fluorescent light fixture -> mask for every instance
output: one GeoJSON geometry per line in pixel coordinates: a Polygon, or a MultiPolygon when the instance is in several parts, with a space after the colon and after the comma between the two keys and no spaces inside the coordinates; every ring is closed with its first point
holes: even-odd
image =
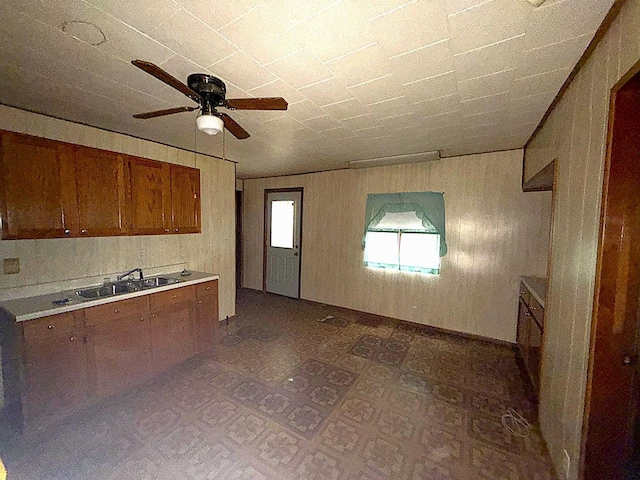
{"type": "Polygon", "coordinates": [[[382,166],[399,164],[414,163],[426,161],[440,160],[440,151],[431,151],[427,152],[400,155],[359,160],[352,161],[348,162],[348,168],[361,168],[382,166]]]}
{"type": "Polygon", "coordinates": [[[211,114],[200,114],[196,119],[197,129],[209,135],[215,135],[222,132],[224,127],[224,123],[222,119],[215,115],[211,114]]]}
{"type": "Polygon", "coordinates": [[[530,3],[536,7],[540,7],[546,0],[526,0],[530,3]]]}

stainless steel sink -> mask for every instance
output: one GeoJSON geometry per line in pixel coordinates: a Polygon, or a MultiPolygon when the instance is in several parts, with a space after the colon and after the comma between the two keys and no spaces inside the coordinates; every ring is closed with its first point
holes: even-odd
{"type": "Polygon", "coordinates": [[[124,283],[114,283],[112,284],[98,286],[76,291],[76,294],[85,299],[93,299],[113,296],[132,292],[137,290],[134,286],[124,283]]]}
{"type": "Polygon", "coordinates": [[[181,280],[170,277],[166,277],[161,276],[139,280],[121,281],[110,284],[92,287],[76,291],[77,295],[85,299],[92,299],[115,296],[145,289],[150,289],[172,284],[179,283],[181,280]]]}

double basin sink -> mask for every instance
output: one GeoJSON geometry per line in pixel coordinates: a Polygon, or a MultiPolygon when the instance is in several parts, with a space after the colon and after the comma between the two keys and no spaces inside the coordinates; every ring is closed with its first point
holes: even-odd
{"type": "Polygon", "coordinates": [[[142,290],[150,289],[173,284],[181,282],[175,278],[159,276],[140,280],[135,280],[119,281],[75,291],[77,295],[84,299],[94,299],[108,297],[130,293],[142,290]]]}

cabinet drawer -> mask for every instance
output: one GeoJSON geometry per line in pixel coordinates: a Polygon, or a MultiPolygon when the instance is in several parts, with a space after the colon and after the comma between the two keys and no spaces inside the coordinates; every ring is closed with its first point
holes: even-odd
{"type": "Polygon", "coordinates": [[[87,308],[84,312],[87,325],[97,325],[106,321],[110,321],[115,319],[128,317],[140,314],[141,315],[148,313],[149,309],[148,296],[142,296],[125,300],[110,303],[94,307],[87,308]]]}
{"type": "Polygon", "coordinates": [[[538,322],[543,328],[544,324],[544,309],[535,298],[531,295],[529,303],[529,307],[533,315],[538,322]]]}
{"type": "Polygon", "coordinates": [[[151,309],[155,311],[156,310],[183,302],[191,300],[195,298],[195,286],[187,286],[169,290],[167,291],[157,293],[150,295],[150,301],[151,309]]]}
{"type": "Polygon", "coordinates": [[[72,333],[77,333],[80,326],[77,321],[75,312],[69,312],[33,320],[25,321],[23,326],[24,336],[27,341],[39,339],[54,338],[62,336],[66,336],[72,333]]]}
{"type": "Polygon", "coordinates": [[[199,298],[211,295],[217,295],[217,280],[207,282],[198,284],[195,285],[196,289],[196,297],[199,298]]]}

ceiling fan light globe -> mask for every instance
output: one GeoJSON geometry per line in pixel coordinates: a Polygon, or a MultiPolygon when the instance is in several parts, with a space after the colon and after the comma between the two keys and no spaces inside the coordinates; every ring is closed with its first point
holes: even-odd
{"type": "Polygon", "coordinates": [[[224,123],[222,119],[217,116],[210,114],[200,114],[196,119],[197,129],[209,135],[214,135],[218,134],[222,132],[224,128],[224,123]]]}

